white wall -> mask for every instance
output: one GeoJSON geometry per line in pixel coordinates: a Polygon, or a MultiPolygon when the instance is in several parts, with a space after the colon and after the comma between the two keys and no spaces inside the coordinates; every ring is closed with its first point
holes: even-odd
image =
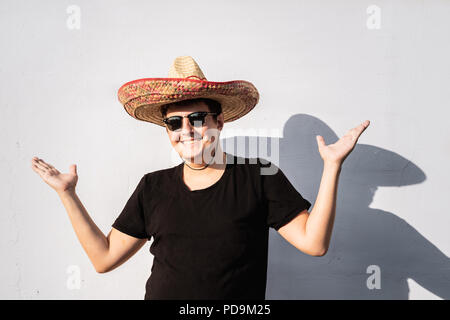
{"type": "Polygon", "coordinates": [[[324,135],[327,144],[333,143],[349,129],[368,119],[372,122],[344,164],[339,183],[337,211],[330,251],[323,257],[310,257],[297,250],[271,229],[267,291],[267,299],[380,299],[446,299],[450,298],[449,180],[448,159],[450,152],[448,116],[450,69],[450,3],[446,1],[185,1],[42,1],[3,0],[0,4],[0,88],[0,152],[1,246],[0,299],[142,299],[152,263],[148,242],[129,262],[110,273],[97,275],[78,241],[62,204],[57,196],[30,167],[32,156],[38,156],[65,172],[73,162],[77,164],[79,177],[77,192],[92,218],[106,234],[143,174],[174,165],[167,136],[162,128],[131,118],[117,100],[117,90],[124,82],[145,77],[166,77],[173,58],[189,54],[198,62],[208,80],[225,81],[241,79],[251,81],[260,91],[261,101],[250,114],[225,126],[223,137],[228,129],[278,130],[280,150],[279,165],[300,192],[314,204],[320,180],[322,167],[315,138],[316,134],[324,135]],[[80,29],[68,29],[69,5],[76,5],[81,9],[80,29]],[[369,290],[366,283],[372,280],[370,266],[379,267],[381,288],[369,290]],[[75,275],[70,266],[80,271],[81,287],[73,290],[68,283],[75,275]],[[380,9],[379,21],[372,5],[380,9]]]}

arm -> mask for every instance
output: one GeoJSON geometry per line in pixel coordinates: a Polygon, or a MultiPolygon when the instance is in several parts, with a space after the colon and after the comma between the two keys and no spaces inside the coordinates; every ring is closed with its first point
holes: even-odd
{"type": "Polygon", "coordinates": [[[302,252],[314,256],[322,256],[326,254],[330,243],[336,208],[336,199],[339,173],[341,169],[340,165],[329,163],[325,163],[323,173],[317,198],[310,214],[306,209],[295,218],[277,231],[289,242],[302,252]]]}
{"type": "Polygon", "coordinates": [[[340,139],[335,144],[326,145],[322,136],[316,136],[320,155],[324,162],[323,173],[316,202],[310,214],[305,210],[290,222],[278,230],[283,237],[301,251],[316,256],[321,256],[325,255],[329,247],[335,217],[338,180],[342,165],[346,158],[354,148],[357,142],[359,137],[369,125],[370,121],[366,120],[358,126],[350,130],[340,139]]]}
{"type": "Polygon", "coordinates": [[[323,173],[316,201],[306,222],[305,230],[307,239],[311,243],[314,251],[319,252],[320,256],[324,255],[327,251],[329,247],[335,217],[338,180],[341,169],[341,165],[324,163],[323,173]]]}
{"type": "Polygon", "coordinates": [[[94,266],[97,272],[102,273],[113,269],[127,260],[142,247],[146,240],[132,237],[114,229],[105,237],[104,235],[91,219],[75,192],[75,188],[78,180],[77,168],[75,164],[72,164],[68,173],[62,173],[50,164],[37,157],[33,157],[31,167],[42,179],[48,185],[57,192],[68,214],[73,227],[80,242],[94,266]]]}
{"type": "Polygon", "coordinates": [[[84,250],[87,254],[94,267],[97,272],[102,273],[110,271],[121,265],[132,256],[146,243],[147,239],[141,239],[130,236],[113,228],[106,237],[90,217],[74,190],[69,191],[57,192],[69,216],[69,218],[76,234],[84,250]]]}

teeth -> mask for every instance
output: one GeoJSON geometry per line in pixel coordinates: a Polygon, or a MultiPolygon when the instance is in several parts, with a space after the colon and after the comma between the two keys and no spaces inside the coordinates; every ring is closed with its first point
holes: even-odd
{"type": "Polygon", "coordinates": [[[197,140],[182,141],[180,141],[184,144],[191,144],[197,141],[200,141],[200,139],[195,139],[197,140]]]}

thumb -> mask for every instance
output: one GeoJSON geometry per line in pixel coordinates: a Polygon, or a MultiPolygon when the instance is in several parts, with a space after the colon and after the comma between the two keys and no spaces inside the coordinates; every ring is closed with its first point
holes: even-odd
{"type": "Polygon", "coordinates": [[[69,168],[70,172],[71,173],[77,175],[77,168],[76,164],[72,164],[72,166],[71,164],[69,168]]]}
{"type": "Polygon", "coordinates": [[[325,145],[325,142],[323,137],[319,135],[316,135],[316,139],[319,147],[321,147],[325,145]]]}

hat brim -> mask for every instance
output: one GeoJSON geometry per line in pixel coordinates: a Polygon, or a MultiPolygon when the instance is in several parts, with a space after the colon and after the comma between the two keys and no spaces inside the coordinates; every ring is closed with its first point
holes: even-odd
{"type": "Polygon", "coordinates": [[[255,107],[259,100],[259,94],[256,88],[252,83],[243,80],[239,80],[224,82],[215,82],[203,80],[180,78],[145,78],[128,82],[119,88],[118,93],[119,100],[128,114],[136,119],[164,126],[162,115],[160,110],[162,105],[179,101],[200,98],[208,98],[213,99],[221,103],[224,121],[229,122],[240,118],[249,112],[255,107]]]}

